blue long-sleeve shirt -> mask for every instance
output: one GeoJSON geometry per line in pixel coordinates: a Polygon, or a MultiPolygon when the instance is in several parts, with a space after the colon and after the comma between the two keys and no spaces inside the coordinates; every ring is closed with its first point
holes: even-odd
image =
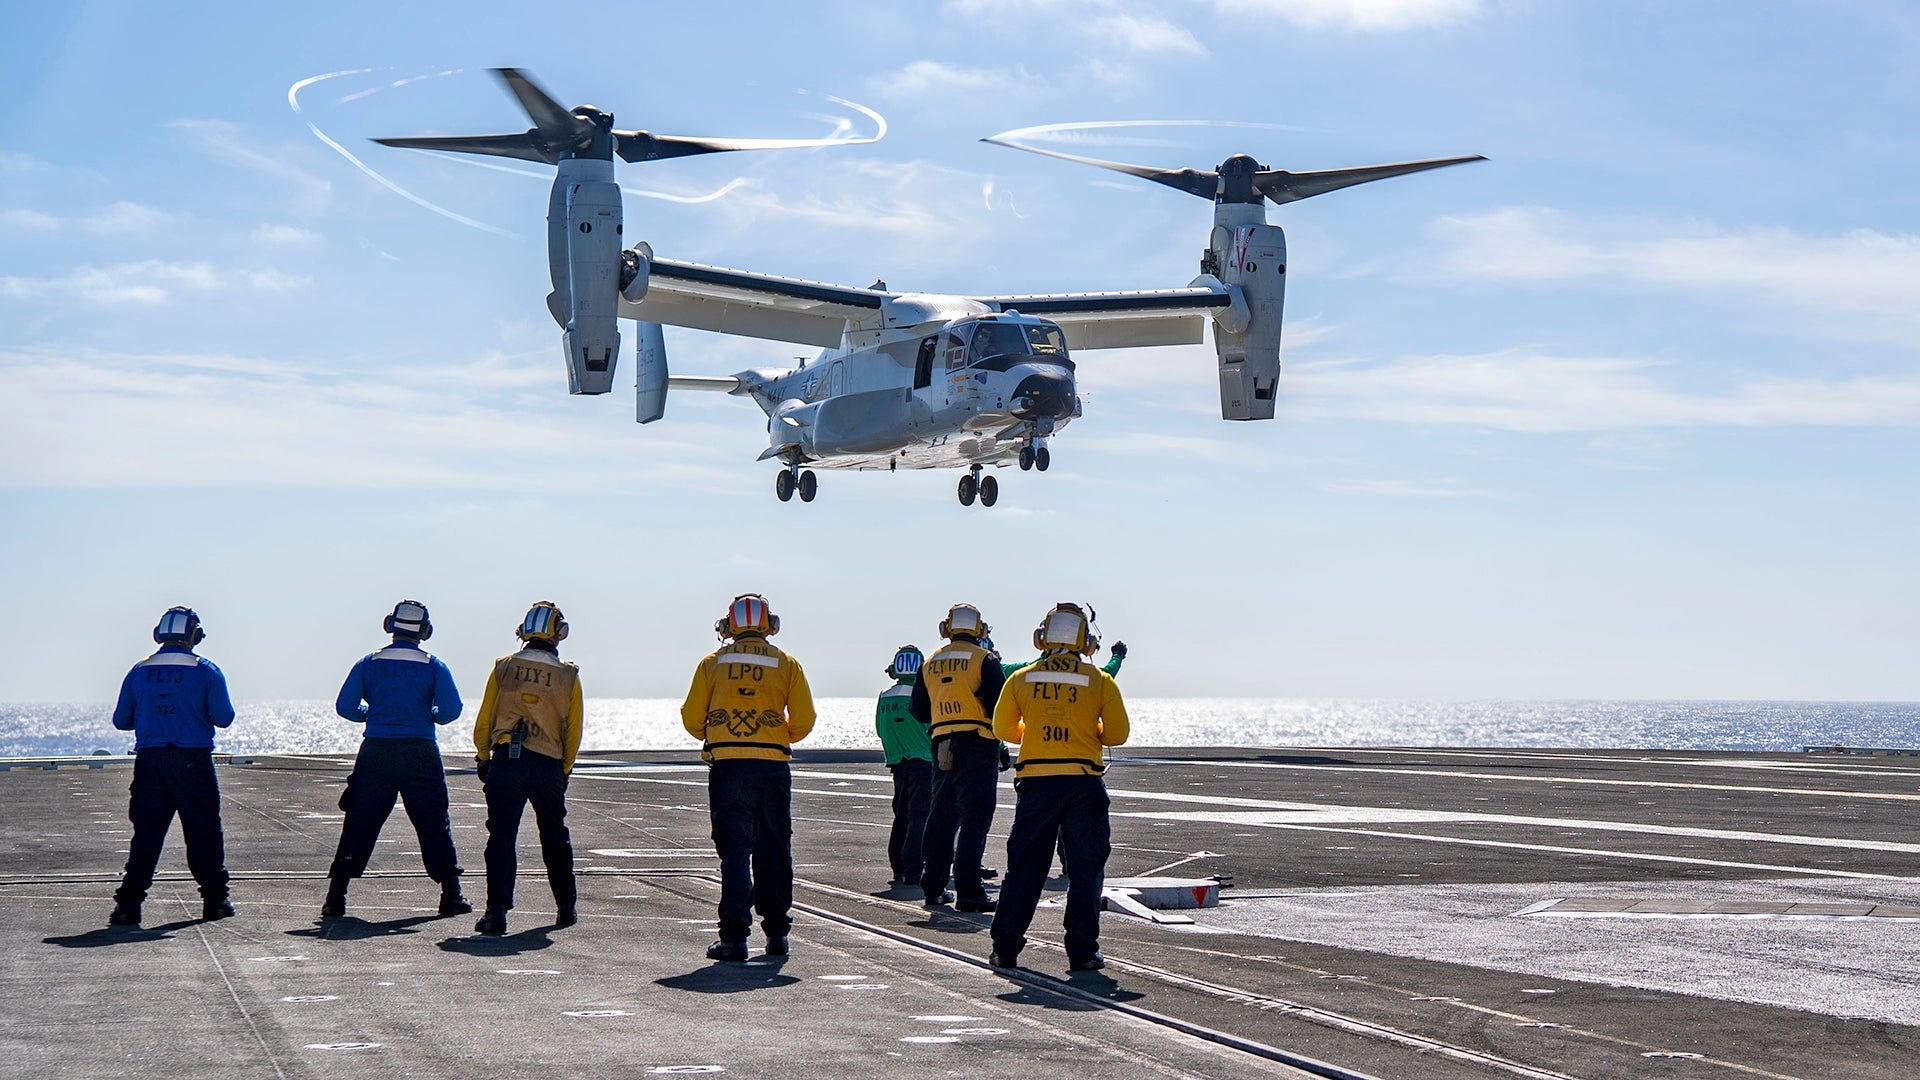
{"type": "Polygon", "coordinates": [[[434,726],[455,722],[464,707],[451,674],[445,664],[412,642],[397,640],[392,644],[363,658],[353,666],[336,699],[336,712],[344,719],[366,725],[366,738],[410,738],[435,739],[434,726]]]}
{"type": "Polygon", "coordinates": [[[156,653],[134,665],[124,678],[112,718],[114,728],[136,732],[136,749],[167,745],[208,750],[214,745],[214,729],[228,727],[236,716],[224,675],[212,661],[194,654],[187,646],[163,645],[156,653]]]}

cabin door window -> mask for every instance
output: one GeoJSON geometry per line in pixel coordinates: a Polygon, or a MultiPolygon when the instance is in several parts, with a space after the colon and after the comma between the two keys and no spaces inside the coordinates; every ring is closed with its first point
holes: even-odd
{"type": "Polygon", "coordinates": [[[924,339],[920,344],[915,363],[913,382],[913,389],[921,389],[931,386],[932,366],[939,339],[936,335],[924,339]]]}

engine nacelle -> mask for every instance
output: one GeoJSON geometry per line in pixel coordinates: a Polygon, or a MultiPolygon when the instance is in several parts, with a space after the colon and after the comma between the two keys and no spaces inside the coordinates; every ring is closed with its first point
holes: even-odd
{"type": "Polygon", "coordinates": [[[663,418],[667,396],[669,372],[662,328],[658,323],[638,322],[636,326],[636,420],[643,425],[663,418]]]}
{"type": "MultiPolygon", "coordinates": [[[[1271,419],[1275,416],[1278,379],[1280,375],[1280,351],[1285,278],[1286,249],[1284,233],[1280,227],[1263,224],[1242,224],[1234,226],[1216,225],[1210,238],[1210,258],[1225,286],[1238,289],[1245,305],[1245,326],[1237,331],[1226,328],[1219,319],[1214,324],[1223,418],[1231,420],[1271,419]]],[[[1236,303],[1233,322],[1239,322],[1240,304],[1236,303]]]]}
{"type": "Polygon", "coordinates": [[[565,198],[567,266],[567,322],[564,336],[570,394],[602,394],[611,391],[620,343],[617,321],[621,282],[622,208],[619,185],[610,181],[587,180],[568,185],[565,198]]]}

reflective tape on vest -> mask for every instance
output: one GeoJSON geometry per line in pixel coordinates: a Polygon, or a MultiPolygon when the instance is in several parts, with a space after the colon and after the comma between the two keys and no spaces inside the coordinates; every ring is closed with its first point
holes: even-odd
{"type": "Polygon", "coordinates": [[[1064,684],[1082,687],[1089,686],[1091,681],[1089,675],[1063,672],[1036,672],[1022,675],[1028,683],[1045,683],[1064,684]]]}
{"type": "Polygon", "coordinates": [[[197,666],[201,660],[198,656],[186,653],[163,653],[151,656],[140,662],[139,666],[197,666]]]}
{"type": "Polygon", "coordinates": [[[715,661],[721,663],[741,663],[767,667],[779,667],[779,658],[750,653],[721,653],[714,657],[715,661]]]}

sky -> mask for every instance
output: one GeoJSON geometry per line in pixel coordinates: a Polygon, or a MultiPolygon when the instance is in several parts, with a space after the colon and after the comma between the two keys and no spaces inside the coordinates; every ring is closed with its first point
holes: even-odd
{"type": "MultiPolygon", "coordinates": [[[[108,700],[168,604],[196,605],[239,699],[330,696],[402,596],[431,605],[437,650],[474,694],[531,601],[560,603],[589,695],[678,696],[733,594],[765,592],[820,695],[871,695],[897,644],[929,645],[949,603],[979,604],[1012,658],[1054,601],[1084,600],[1132,651],[1122,688],[1149,697],[1920,699],[1920,12],[1895,1],[965,0],[899,5],[817,4],[14,4],[0,20],[0,418],[0,608],[32,658],[0,696],[15,701],[108,700]],[[544,169],[383,149],[368,137],[521,131],[527,121],[485,69],[525,67],[561,100],[611,109],[622,127],[717,137],[868,136],[884,116],[880,143],[621,166],[627,233],[666,257],[858,286],[976,294],[1173,287],[1191,280],[1211,222],[1205,203],[1153,184],[978,142],[1012,128],[1121,119],[1237,125],[1092,129],[1051,147],[1158,166],[1210,168],[1235,151],[1296,171],[1471,153],[1490,159],[1270,209],[1291,247],[1279,419],[1259,424],[1219,419],[1212,346],[1090,352],[1078,357],[1085,415],[1055,439],[1049,473],[1003,471],[997,508],[959,507],[952,473],[822,474],[818,502],[777,503],[760,411],[738,398],[675,393],[662,423],[635,425],[629,372],[606,397],[568,397],[558,331],[545,312],[544,169]]],[[[705,375],[791,364],[801,347],[668,329],[672,370],[705,375]]]]}

